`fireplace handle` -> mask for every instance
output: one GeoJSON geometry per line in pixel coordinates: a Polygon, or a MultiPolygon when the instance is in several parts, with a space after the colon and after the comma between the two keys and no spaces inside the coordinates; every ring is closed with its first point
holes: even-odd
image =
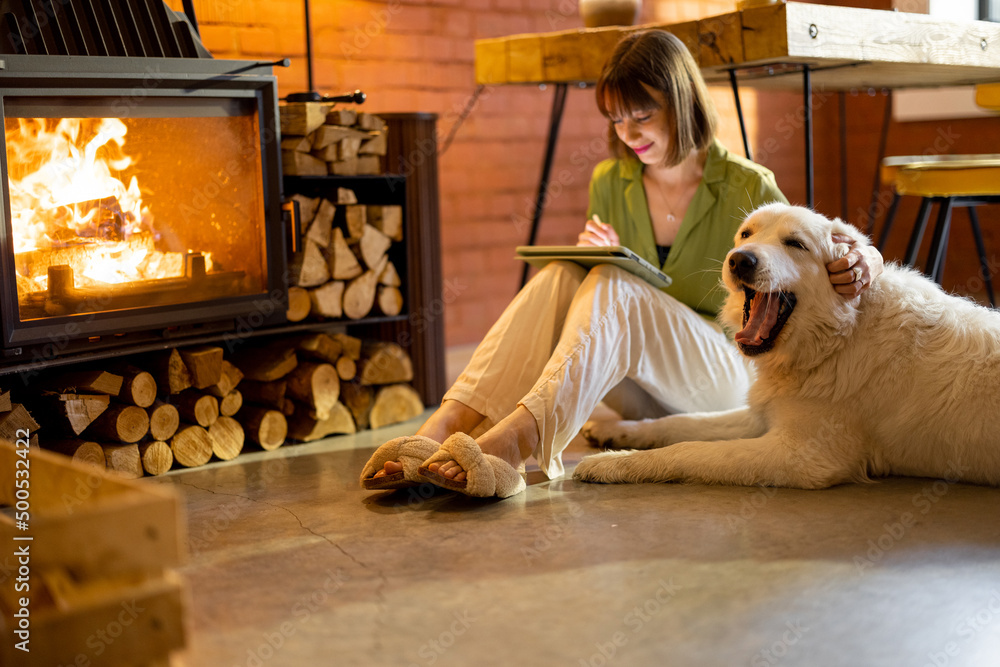
{"type": "Polygon", "coordinates": [[[288,212],[288,220],[291,242],[291,249],[292,253],[297,252],[297,241],[300,235],[300,212],[298,202],[294,200],[289,200],[282,204],[282,209],[288,212]]]}

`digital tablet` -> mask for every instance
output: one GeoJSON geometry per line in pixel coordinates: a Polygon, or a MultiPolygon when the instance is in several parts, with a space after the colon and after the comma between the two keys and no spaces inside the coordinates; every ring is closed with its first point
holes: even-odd
{"type": "Polygon", "coordinates": [[[613,264],[642,278],[659,289],[671,285],[671,278],[627,247],[621,246],[517,246],[516,257],[538,268],[554,260],[572,261],[587,268],[600,264],[613,264]]]}

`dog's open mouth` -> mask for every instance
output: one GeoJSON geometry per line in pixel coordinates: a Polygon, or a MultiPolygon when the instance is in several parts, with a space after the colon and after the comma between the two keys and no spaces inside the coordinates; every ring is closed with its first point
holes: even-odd
{"type": "Polygon", "coordinates": [[[752,356],[766,352],[773,348],[775,341],[796,305],[796,298],[793,293],[781,292],[759,293],[748,287],[744,286],[745,300],[743,318],[743,329],[735,335],[735,340],[744,355],[752,356]]]}

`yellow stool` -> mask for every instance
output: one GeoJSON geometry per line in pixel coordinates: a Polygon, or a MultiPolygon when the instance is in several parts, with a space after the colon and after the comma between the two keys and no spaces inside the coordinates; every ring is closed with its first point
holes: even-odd
{"type": "MultiPolygon", "coordinates": [[[[893,188],[893,197],[877,247],[881,250],[884,246],[895,216],[900,198],[905,195],[921,197],[921,205],[909,241],[905,257],[906,264],[914,266],[934,203],[940,206],[924,273],[940,284],[942,278],[950,228],[952,209],[962,207],[967,210],[979,257],[980,267],[991,305],[996,306],[990,271],[976,209],[978,205],[1000,203],[1000,154],[974,154],[969,155],[916,156],[896,156],[883,159],[880,171],[881,181],[893,188]]],[[[988,84],[977,86],[977,104],[985,108],[1000,109],[1000,85],[988,84]]]]}

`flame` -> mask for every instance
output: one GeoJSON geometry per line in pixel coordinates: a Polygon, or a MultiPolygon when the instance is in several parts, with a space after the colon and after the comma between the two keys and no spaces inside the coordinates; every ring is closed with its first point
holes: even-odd
{"type": "Polygon", "coordinates": [[[123,175],[135,161],[123,151],[128,130],[126,123],[114,118],[92,119],[66,118],[58,120],[23,118],[5,122],[14,253],[21,285],[44,288],[47,281],[46,273],[49,263],[68,264],[72,266],[77,287],[182,276],[184,272],[183,253],[164,253],[153,249],[152,214],[143,204],[141,190],[136,177],[123,175]],[[45,252],[59,250],[58,257],[49,262],[45,252]],[[181,259],[164,259],[161,255],[178,255],[181,259]],[[18,254],[30,259],[18,261],[18,254]]]}

